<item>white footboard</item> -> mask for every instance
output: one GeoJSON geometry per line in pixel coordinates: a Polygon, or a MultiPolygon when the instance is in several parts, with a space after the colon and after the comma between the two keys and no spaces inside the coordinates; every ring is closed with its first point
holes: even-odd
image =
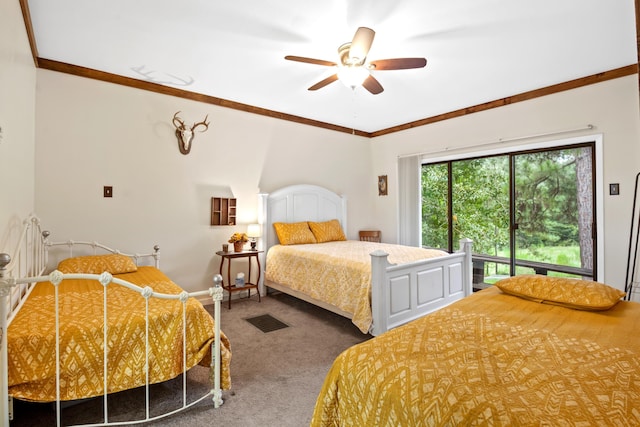
{"type": "MultiPolygon", "coordinates": [[[[149,299],[158,298],[168,300],[178,300],[182,302],[183,329],[183,352],[186,351],[186,302],[189,297],[199,297],[208,295],[213,298],[214,306],[215,338],[212,347],[212,353],[213,387],[208,393],[188,404],[186,398],[186,366],[183,366],[182,405],[176,410],[153,417],[150,416],[149,381],[149,373],[146,372],[147,378],[145,388],[145,419],[128,422],[120,421],[112,425],[133,424],[138,424],[143,421],[147,422],[157,420],[184,410],[198,403],[207,398],[211,397],[216,408],[222,404],[222,396],[220,380],[220,302],[223,298],[222,283],[222,278],[219,274],[214,277],[214,286],[205,291],[191,293],[183,292],[177,295],[164,294],[155,292],[149,287],[142,288],[129,282],[114,277],[109,273],[97,274],[63,274],[57,270],[46,276],[19,278],[3,278],[3,267],[0,263],[0,294],[4,306],[4,297],[9,293],[4,291],[12,287],[28,283],[50,282],[56,288],[55,292],[56,322],[56,337],[61,337],[58,322],[58,306],[57,287],[63,279],[80,279],[95,280],[104,285],[105,305],[106,301],[107,285],[114,284],[124,286],[138,293],[146,300],[147,308],[146,320],[148,332],[149,319],[148,309],[149,299]]],[[[0,426],[9,426],[10,416],[8,404],[9,398],[8,391],[6,321],[6,316],[0,329],[0,339],[2,346],[2,387],[0,394],[3,404],[0,408],[0,426]]],[[[61,426],[60,411],[60,363],[59,359],[61,352],[60,339],[56,339],[56,375],[57,393],[56,408],[57,420],[56,425],[61,426]]],[[[110,425],[107,400],[109,394],[103,394],[104,406],[103,422],[93,425],[110,425]]],[[[146,336],[146,367],[149,363],[149,338],[146,336]]],[[[107,373],[107,353],[104,352],[104,369],[107,373]]],[[[104,390],[108,389],[107,378],[105,374],[104,390]]],[[[104,332],[106,343],[108,331],[105,327],[104,332]]],[[[186,363],[186,354],[183,354],[183,363],[186,363]]],[[[104,324],[107,325],[106,310],[104,324]]],[[[3,256],[0,259],[5,260],[9,257],[3,256]]]]}
{"type": "Polygon", "coordinates": [[[373,322],[371,334],[377,335],[448,305],[472,293],[472,241],[463,238],[460,242],[460,251],[447,256],[399,265],[390,264],[387,259],[388,254],[382,251],[376,251],[371,254],[372,270],[372,310],[373,322]]]}

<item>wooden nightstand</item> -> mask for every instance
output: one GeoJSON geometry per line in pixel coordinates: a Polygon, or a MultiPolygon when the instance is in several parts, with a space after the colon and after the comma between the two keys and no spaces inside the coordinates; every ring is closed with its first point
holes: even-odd
{"type": "Polygon", "coordinates": [[[256,289],[260,303],[261,298],[258,286],[261,276],[261,268],[259,258],[259,254],[264,252],[263,251],[253,250],[245,250],[241,252],[229,252],[219,251],[215,253],[221,257],[220,268],[219,272],[224,278],[223,271],[223,266],[226,259],[227,261],[227,267],[226,280],[223,279],[223,287],[229,294],[228,304],[231,309],[231,297],[233,292],[248,291],[248,298],[251,298],[251,289],[256,289]],[[230,276],[231,264],[231,260],[238,258],[248,258],[248,271],[245,283],[245,285],[241,287],[236,287],[230,276]],[[258,270],[256,282],[251,282],[251,276],[252,258],[255,258],[258,270]]]}

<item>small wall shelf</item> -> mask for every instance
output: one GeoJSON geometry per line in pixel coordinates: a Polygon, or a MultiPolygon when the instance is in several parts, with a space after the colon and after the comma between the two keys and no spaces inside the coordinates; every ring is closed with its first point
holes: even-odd
{"type": "Polygon", "coordinates": [[[211,197],[211,225],[236,225],[236,198],[229,198],[211,197]]]}

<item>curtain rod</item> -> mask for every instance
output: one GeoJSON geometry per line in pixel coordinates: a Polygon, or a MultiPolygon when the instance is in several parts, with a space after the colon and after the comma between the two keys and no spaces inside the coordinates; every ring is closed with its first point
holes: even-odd
{"type": "Polygon", "coordinates": [[[435,151],[414,153],[413,154],[399,155],[398,158],[418,156],[429,154],[444,153],[446,152],[464,149],[481,147],[509,142],[548,136],[557,135],[561,134],[594,129],[595,125],[589,124],[583,127],[537,134],[508,138],[499,138],[498,140],[486,143],[456,147],[451,148],[447,147],[435,151]]]}

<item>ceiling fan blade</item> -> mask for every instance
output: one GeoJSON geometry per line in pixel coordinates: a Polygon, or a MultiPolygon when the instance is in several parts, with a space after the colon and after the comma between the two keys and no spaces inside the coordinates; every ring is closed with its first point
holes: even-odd
{"type": "Polygon", "coordinates": [[[424,58],[396,58],[394,59],[377,60],[369,62],[373,69],[378,70],[395,70],[408,69],[421,68],[426,66],[427,60],[424,58]]]}
{"type": "Polygon", "coordinates": [[[364,63],[373,42],[375,31],[367,27],[359,27],[354,36],[349,49],[349,59],[351,64],[360,64],[364,63]]]}
{"type": "Polygon", "coordinates": [[[384,90],[381,84],[373,76],[369,75],[364,81],[362,84],[362,86],[374,95],[376,95],[380,93],[384,90]]]}
{"type": "Polygon", "coordinates": [[[309,91],[314,91],[320,89],[337,80],[338,80],[338,78],[337,74],[333,74],[308,88],[309,91]]]}
{"type": "Polygon", "coordinates": [[[334,62],[323,60],[311,58],[297,56],[293,56],[289,55],[284,57],[287,60],[313,64],[327,66],[336,66],[338,65],[334,62]]]}

